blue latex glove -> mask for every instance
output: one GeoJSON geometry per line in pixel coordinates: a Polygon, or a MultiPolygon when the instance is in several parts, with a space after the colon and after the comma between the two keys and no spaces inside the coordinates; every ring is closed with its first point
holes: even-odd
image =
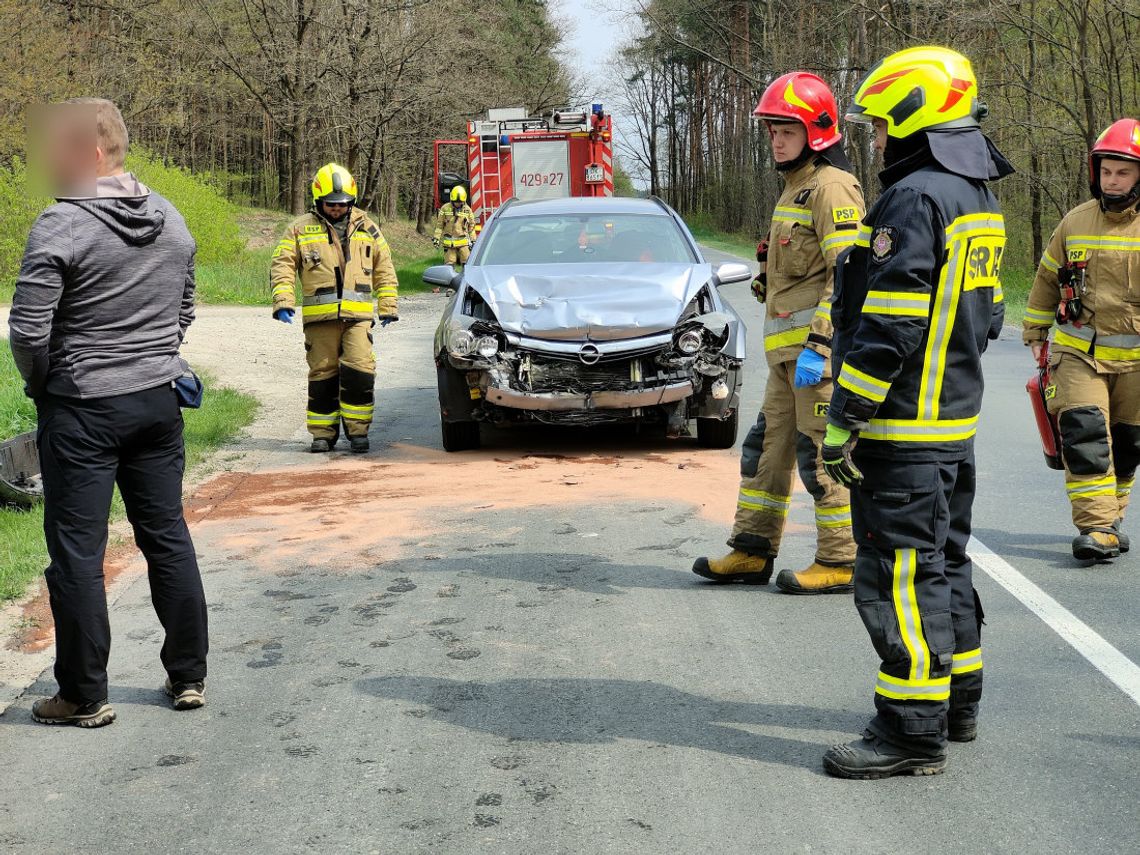
{"type": "Polygon", "coordinates": [[[274,310],[273,317],[276,320],[286,324],[292,324],[295,312],[295,309],[285,308],[274,310]]]}
{"type": "Polygon", "coordinates": [[[399,318],[387,317],[379,319],[379,323],[382,328],[386,327],[392,323],[396,322],[399,318]]]}
{"type": "Polygon", "coordinates": [[[805,348],[797,358],[794,380],[794,387],[799,388],[817,385],[821,380],[826,361],[825,357],[813,350],[805,348]]]}

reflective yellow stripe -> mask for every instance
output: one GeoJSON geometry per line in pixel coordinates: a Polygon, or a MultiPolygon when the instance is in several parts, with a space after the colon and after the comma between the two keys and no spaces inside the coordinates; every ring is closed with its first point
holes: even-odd
{"type": "Polygon", "coordinates": [[[1066,482],[1066,491],[1071,501],[1107,496],[1116,496],[1117,484],[1115,476],[1109,476],[1093,479],[1074,480],[1066,482]]]}
{"type": "Polygon", "coordinates": [[[860,440],[933,443],[959,441],[971,438],[976,434],[978,416],[969,418],[948,420],[896,419],[871,419],[868,428],[860,432],[860,440]]]}
{"type": "Polygon", "coordinates": [[[870,247],[870,239],[872,231],[868,226],[861,224],[857,232],[855,244],[859,246],[866,247],[870,247]]]}
{"type": "Polygon", "coordinates": [[[911,679],[905,679],[892,676],[879,671],[875,693],[891,699],[906,700],[939,701],[948,700],[950,693],[950,675],[943,678],[911,679]]]}
{"type": "Polygon", "coordinates": [[[398,296],[398,290],[394,285],[389,287],[383,287],[377,290],[376,295],[379,297],[394,297],[398,296]]]}
{"type": "Polygon", "coordinates": [[[338,305],[335,303],[323,305],[305,305],[302,309],[302,318],[335,315],[338,313],[338,305]]]}
{"type": "Polygon", "coordinates": [[[458,248],[470,246],[470,241],[466,238],[444,238],[442,242],[445,248],[458,248]]]}
{"type": "Polygon", "coordinates": [[[828,508],[821,508],[817,507],[815,512],[817,527],[822,528],[840,528],[852,526],[851,505],[845,505],[828,508]]]}
{"type": "Polygon", "coordinates": [[[813,317],[830,322],[832,305],[829,301],[824,301],[819,304],[813,317]]]}
{"type": "Polygon", "coordinates": [[[877,403],[882,403],[890,390],[890,383],[878,379],[849,365],[845,362],[837,379],[837,383],[855,394],[877,403]]]}
{"type": "Polygon", "coordinates": [[[1089,353],[1092,345],[1091,341],[1080,338],[1063,331],[1059,329],[1055,329],[1053,333],[1054,344],[1072,347],[1084,353],[1089,353]]]}
{"type": "Polygon", "coordinates": [[[1066,251],[1070,252],[1077,250],[1088,250],[1095,249],[1117,251],[1140,251],[1140,238],[1121,236],[1073,235],[1065,238],[1066,251]]]}
{"type": "Polygon", "coordinates": [[[350,236],[352,241],[373,242],[373,239],[371,235],[364,231],[356,231],[350,236]]]}
{"type": "Polygon", "coordinates": [[[306,236],[300,236],[297,240],[298,245],[304,245],[316,243],[329,243],[328,237],[324,235],[308,235],[306,236]]]}
{"type": "Polygon", "coordinates": [[[371,420],[374,414],[374,405],[368,405],[362,406],[346,404],[342,400],[341,405],[341,413],[346,418],[361,420],[371,420]]]}
{"type": "Polygon", "coordinates": [[[952,659],[952,674],[961,674],[983,669],[982,653],[980,648],[960,653],[954,653],[952,659]]]}
{"type": "Polygon", "coordinates": [[[1059,271],[1060,267],[1060,263],[1051,256],[1047,250],[1043,254],[1040,260],[1040,265],[1050,271],[1055,273],[1059,271]]]}
{"type": "Polygon", "coordinates": [[[902,638],[910,658],[910,681],[926,680],[930,675],[930,653],[924,635],[914,585],[917,568],[917,552],[914,548],[896,549],[892,585],[892,597],[902,638]]]}
{"type": "Polygon", "coordinates": [[[963,215],[955,219],[944,231],[948,240],[957,240],[967,237],[972,237],[987,233],[992,234],[1004,235],[1004,218],[1000,213],[986,212],[981,212],[972,214],[963,215]]]}
{"type": "Polygon", "coordinates": [[[925,293],[882,291],[872,291],[868,292],[862,308],[863,313],[897,316],[904,316],[924,318],[929,314],[930,300],[930,295],[925,293]]]}
{"type": "Polygon", "coordinates": [[[780,333],[765,336],[764,342],[766,351],[772,351],[786,346],[799,345],[804,344],[810,331],[810,327],[806,326],[780,333]]]}
{"type": "Polygon", "coordinates": [[[1134,485],[1134,478],[1117,478],[1116,496],[1121,497],[1129,495],[1134,485]]]}
{"type": "Polygon", "coordinates": [[[741,488],[738,503],[740,507],[756,511],[782,516],[787,516],[790,508],[791,497],[773,494],[763,491],[741,488]]]}
{"type": "MultiPolygon", "coordinates": [[[[946,356],[956,315],[960,294],[958,283],[961,277],[961,265],[967,244],[960,240],[952,240],[947,260],[941,271],[928,333],[918,400],[918,418],[923,419],[936,419],[939,414],[939,402],[944,375],[946,356]]],[[[947,228],[948,236],[959,222],[971,219],[964,216],[947,228]]]]}
{"type": "Polygon", "coordinates": [[[836,232],[824,239],[820,244],[821,250],[824,252],[834,249],[840,249],[855,245],[858,235],[857,230],[844,230],[846,231],[836,232]]]}
{"type": "Polygon", "coordinates": [[[1023,320],[1027,323],[1042,324],[1052,324],[1055,318],[1055,312],[1036,309],[1027,306],[1023,320]]]}
{"type": "Polygon", "coordinates": [[[340,416],[339,410],[332,413],[324,414],[307,411],[307,424],[311,426],[335,426],[339,423],[340,416]]]}
{"type": "Polygon", "coordinates": [[[272,293],[274,297],[282,294],[295,294],[295,286],[291,285],[279,285],[274,287],[272,293]]]}
{"type": "Polygon", "coordinates": [[[348,312],[372,313],[373,309],[373,305],[371,301],[367,302],[342,300],[340,305],[342,310],[348,312]]]}
{"type": "Polygon", "coordinates": [[[807,209],[787,206],[776,206],[773,216],[773,221],[794,222],[810,226],[813,224],[813,216],[811,210],[807,209]]]}

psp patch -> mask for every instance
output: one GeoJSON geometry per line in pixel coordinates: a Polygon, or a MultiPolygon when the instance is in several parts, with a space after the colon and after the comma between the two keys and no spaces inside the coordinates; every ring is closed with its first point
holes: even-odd
{"type": "Polygon", "coordinates": [[[870,241],[870,245],[872,261],[878,264],[883,264],[892,258],[898,250],[899,238],[899,230],[891,226],[880,226],[873,231],[870,241]]]}
{"type": "Polygon", "coordinates": [[[860,218],[858,207],[850,206],[843,207],[834,207],[832,210],[833,221],[836,225],[841,224],[857,223],[860,218]]]}
{"type": "Polygon", "coordinates": [[[829,407],[829,403],[825,402],[817,402],[814,406],[814,415],[817,417],[825,417],[828,415],[829,407]]]}

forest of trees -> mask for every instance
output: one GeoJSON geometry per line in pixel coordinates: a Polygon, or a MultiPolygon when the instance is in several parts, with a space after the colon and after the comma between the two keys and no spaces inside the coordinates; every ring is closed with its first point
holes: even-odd
{"type": "Polygon", "coordinates": [[[473,3],[456,0],[43,0],[32,13],[26,0],[0,0],[0,26],[6,34],[0,50],[5,97],[0,104],[0,164],[20,156],[24,143],[24,114],[27,104],[92,93],[118,102],[136,143],[167,162],[213,176],[236,202],[301,211],[307,204],[308,183],[316,166],[335,158],[357,175],[364,204],[388,220],[400,214],[423,220],[430,207],[431,139],[463,135],[465,120],[490,106],[521,105],[539,112],[566,105],[574,82],[556,55],[561,35],[543,0],[499,0],[473,3]]]}
{"type": "MultiPolygon", "coordinates": [[[[779,193],[763,126],[750,121],[750,113],[767,83],[786,70],[801,69],[816,72],[831,83],[843,110],[865,72],[881,56],[909,45],[936,43],[954,47],[971,58],[991,114],[983,126],[1019,171],[995,186],[1011,225],[1011,248],[1015,262],[1024,267],[1035,261],[1059,216],[1088,194],[1085,154],[1097,135],[1116,118],[1140,115],[1140,8],[1138,0],[961,0],[957,2],[874,0],[743,2],[739,0],[633,0],[639,4],[643,32],[623,50],[623,112],[636,133],[627,136],[622,147],[628,170],[686,214],[705,218],[721,229],[759,232],[779,193]]],[[[879,189],[866,131],[859,126],[843,125],[851,156],[870,201],[879,189]]]]}

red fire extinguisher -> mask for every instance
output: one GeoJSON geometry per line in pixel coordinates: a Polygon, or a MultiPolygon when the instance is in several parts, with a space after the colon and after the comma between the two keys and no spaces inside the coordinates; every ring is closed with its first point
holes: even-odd
{"type": "Polygon", "coordinates": [[[1046,341],[1042,348],[1038,362],[1038,368],[1027,382],[1026,386],[1040,435],[1047,467],[1063,471],[1064,467],[1060,454],[1061,442],[1057,418],[1048,411],[1047,400],[1055,390],[1052,383],[1051,371],[1049,365],[1049,345],[1046,341]]]}

